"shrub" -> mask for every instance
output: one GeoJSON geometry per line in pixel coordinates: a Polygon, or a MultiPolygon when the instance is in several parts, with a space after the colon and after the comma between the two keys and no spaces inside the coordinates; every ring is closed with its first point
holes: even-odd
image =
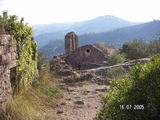
{"type": "Polygon", "coordinates": [[[110,56],[107,61],[108,63],[108,65],[115,65],[116,64],[125,62],[125,56],[122,54],[114,54],[110,56]]]}
{"type": "Polygon", "coordinates": [[[121,67],[116,67],[108,69],[107,68],[106,75],[106,76],[112,79],[117,79],[125,76],[126,74],[127,76],[127,72],[123,67],[119,66],[121,67]]]}
{"type": "Polygon", "coordinates": [[[103,102],[104,100],[104,105],[102,109],[98,114],[96,119],[101,120],[152,120],[159,120],[160,118],[160,67],[160,55],[156,55],[151,59],[150,63],[147,63],[143,65],[138,65],[132,68],[132,69],[128,78],[117,80],[112,81],[111,83],[111,87],[109,93],[104,97],[103,102]],[[139,108],[134,105],[142,105],[139,108]],[[124,109],[121,109],[123,105],[124,109]],[[126,105],[131,105],[131,108],[130,106],[126,105]]]}
{"type": "Polygon", "coordinates": [[[160,53],[160,38],[158,39],[157,39],[153,41],[152,40],[149,44],[149,48],[148,49],[149,51],[149,55],[152,56],[152,55],[160,53]]]}
{"type": "Polygon", "coordinates": [[[130,59],[136,59],[148,57],[148,44],[141,40],[136,40],[123,44],[122,48],[122,52],[125,53],[127,58],[130,59]]]}
{"type": "Polygon", "coordinates": [[[49,60],[43,53],[39,52],[38,53],[38,58],[37,67],[40,72],[49,72],[50,70],[49,64],[49,60]]]}

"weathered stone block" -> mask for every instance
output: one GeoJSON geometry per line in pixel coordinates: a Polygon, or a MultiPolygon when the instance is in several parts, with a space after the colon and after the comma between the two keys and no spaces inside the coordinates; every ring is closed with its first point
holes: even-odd
{"type": "Polygon", "coordinates": [[[10,63],[12,59],[11,58],[11,53],[7,53],[6,56],[6,62],[9,63],[10,63]]]}
{"type": "Polygon", "coordinates": [[[16,67],[17,66],[17,62],[18,61],[14,60],[7,66],[10,68],[16,67]]]}
{"type": "Polygon", "coordinates": [[[0,35],[0,45],[5,45],[9,44],[10,39],[10,35],[0,35]]]}
{"type": "Polygon", "coordinates": [[[14,52],[11,53],[11,58],[12,60],[16,60],[17,56],[18,55],[14,52]]]}
{"type": "Polygon", "coordinates": [[[12,39],[14,38],[10,37],[9,41],[9,45],[13,46],[16,45],[16,41],[12,39]]]}
{"type": "Polygon", "coordinates": [[[4,66],[0,65],[0,75],[4,73],[4,66]]]}
{"type": "Polygon", "coordinates": [[[0,64],[5,64],[7,59],[6,56],[7,55],[1,55],[0,58],[0,64]]]}
{"type": "Polygon", "coordinates": [[[0,55],[4,54],[4,50],[5,51],[3,46],[0,46],[0,55]]]}
{"type": "Polygon", "coordinates": [[[9,48],[10,50],[8,51],[12,52],[16,52],[16,46],[14,45],[9,48]]]}

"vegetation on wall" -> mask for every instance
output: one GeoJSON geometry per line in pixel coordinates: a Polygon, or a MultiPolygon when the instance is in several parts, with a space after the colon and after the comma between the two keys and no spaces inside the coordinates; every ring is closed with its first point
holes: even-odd
{"type": "Polygon", "coordinates": [[[159,94],[160,88],[160,55],[157,55],[153,57],[149,63],[137,65],[133,67],[128,77],[129,78],[125,78],[118,80],[113,80],[111,83],[110,90],[104,98],[103,101],[104,101],[104,105],[102,109],[99,113],[96,119],[101,120],[133,120],[131,119],[138,120],[159,120],[160,118],[160,102],[159,104],[160,98],[160,92],[159,94]]]}
{"type": "Polygon", "coordinates": [[[18,65],[15,72],[16,73],[16,77],[12,77],[17,79],[11,79],[13,89],[18,92],[19,91],[23,89],[25,89],[29,87],[34,79],[35,79],[37,72],[37,57],[36,44],[32,37],[33,35],[32,28],[30,27],[25,23],[24,24],[24,19],[22,18],[19,20],[17,16],[13,15],[11,15],[9,16],[7,12],[3,12],[3,14],[4,15],[0,16],[0,27],[4,28],[4,29],[8,34],[12,35],[15,40],[16,40],[18,57],[18,65]]]}
{"type": "Polygon", "coordinates": [[[58,99],[59,99],[63,97],[63,91],[59,89],[59,88],[56,84],[57,82],[54,76],[50,73],[49,68],[49,62],[47,58],[42,54],[37,52],[36,44],[32,37],[32,28],[23,22],[23,17],[20,21],[17,16],[13,15],[12,16],[8,16],[7,12],[3,12],[3,14],[0,18],[0,27],[4,28],[5,32],[8,34],[12,35],[14,40],[15,40],[17,47],[17,55],[18,53],[17,62],[18,64],[16,68],[12,68],[11,71],[11,81],[12,87],[15,93],[19,93],[14,95],[12,100],[8,102],[6,106],[4,111],[0,111],[0,120],[44,120],[49,109],[56,106],[58,99]],[[37,77],[37,67],[39,70],[39,74],[37,77]]]}

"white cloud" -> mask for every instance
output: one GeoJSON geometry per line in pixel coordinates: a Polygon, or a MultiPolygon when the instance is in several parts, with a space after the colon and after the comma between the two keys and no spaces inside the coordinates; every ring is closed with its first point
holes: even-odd
{"type": "Polygon", "coordinates": [[[146,21],[154,19],[160,19],[160,14],[158,13],[160,10],[159,4],[159,0],[4,0],[4,4],[2,4],[0,10],[9,10],[9,13],[14,14],[25,17],[26,20],[31,24],[58,22],[60,22],[79,21],[92,18],[97,16],[110,14],[108,15],[113,15],[127,19],[133,21],[146,21]]]}

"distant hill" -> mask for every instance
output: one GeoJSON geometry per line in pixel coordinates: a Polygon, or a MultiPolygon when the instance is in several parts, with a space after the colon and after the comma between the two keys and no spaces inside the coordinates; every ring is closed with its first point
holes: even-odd
{"type": "Polygon", "coordinates": [[[68,32],[72,31],[76,32],[76,34],[80,35],[90,33],[97,33],[104,32],[124,27],[138,24],[139,23],[130,22],[114,16],[105,15],[107,16],[101,16],[90,20],[79,22],[72,23],[54,24],[42,25],[38,25],[34,26],[35,36],[36,41],[37,39],[38,45],[39,46],[41,47],[45,45],[50,41],[53,41],[59,39],[63,39],[65,34],[68,32]]]}
{"type": "Polygon", "coordinates": [[[111,44],[116,47],[119,47],[125,42],[137,39],[140,39],[145,41],[149,41],[160,37],[160,21],[158,20],[154,21],[153,21],[146,23],[145,23],[138,25],[127,27],[122,28],[107,32],[105,32],[94,34],[86,34],[79,36],[80,40],[80,44],[82,45],[87,44],[92,44],[98,42],[105,42],[111,44]]]}
{"type": "MultiPolygon", "coordinates": [[[[149,41],[160,37],[160,21],[156,20],[158,21],[154,21],[138,25],[127,27],[121,28],[114,30],[106,32],[98,33],[87,34],[81,35],[79,37],[79,43],[80,45],[91,44],[97,43],[104,42],[108,44],[110,44],[116,47],[121,47],[123,43],[129,41],[137,39],[140,39],[145,41],[149,41]]],[[[46,45],[44,47],[40,48],[40,52],[41,51],[47,55],[50,59],[53,55],[59,54],[57,53],[62,53],[64,50],[64,41],[63,39],[55,42],[52,41],[46,45]]]]}
{"type": "Polygon", "coordinates": [[[56,41],[51,41],[46,45],[43,47],[39,49],[39,51],[46,55],[49,59],[53,58],[54,55],[58,55],[59,54],[64,53],[64,41],[62,40],[54,40],[56,41]]]}

